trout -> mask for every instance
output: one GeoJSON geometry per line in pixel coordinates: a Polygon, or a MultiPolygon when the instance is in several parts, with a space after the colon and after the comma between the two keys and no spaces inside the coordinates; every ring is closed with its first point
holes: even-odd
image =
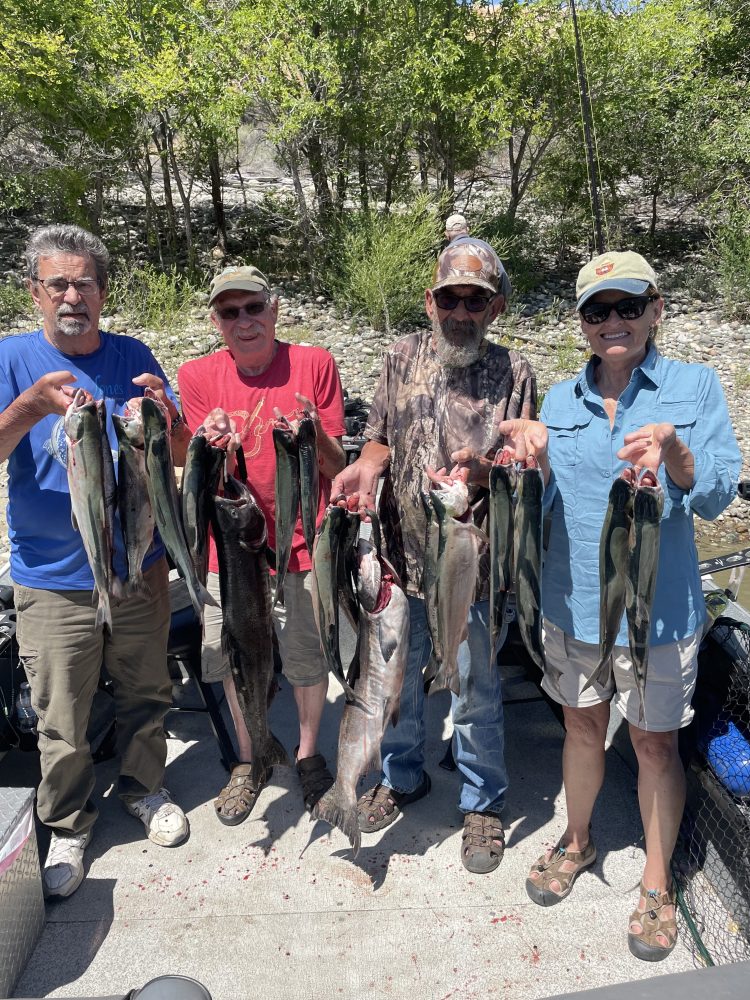
{"type": "Polygon", "coordinates": [[[180,491],[182,522],[188,547],[200,582],[205,585],[208,567],[208,529],[212,501],[226,456],[226,452],[210,443],[204,435],[204,427],[200,426],[189,442],[183,472],[180,491]]]}
{"type": "Polygon", "coordinates": [[[358,643],[360,654],[360,673],[355,684],[355,691],[365,710],[354,703],[345,706],[340,724],[336,781],[314,807],[312,815],[337,827],[347,836],[356,857],[361,841],[357,812],[357,783],[370,769],[381,767],[380,746],[388,722],[397,725],[400,695],[406,668],[409,643],[409,610],[408,601],[393,569],[381,555],[379,545],[360,538],[358,545],[358,592],[360,604],[358,643]]]}
{"type": "Polygon", "coordinates": [[[627,621],[630,652],[635,680],[639,695],[639,722],[644,720],[644,703],[650,641],[651,617],[659,560],[660,528],[664,499],[663,491],[654,473],[647,468],[642,474],[636,488],[633,504],[633,519],[631,533],[631,542],[628,557],[628,583],[625,610],[627,621]]]}
{"type": "Polygon", "coordinates": [[[490,614],[491,660],[493,663],[498,652],[497,645],[504,626],[507,600],[513,581],[514,504],[513,499],[516,488],[516,470],[510,453],[503,449],[496,457],[489,474],[489,488],[490,492],[489,509],[490,585],[490,614]]]}
{"type": "Polygon", "coordinates": [[[112,418],[119,444],[118,471],[118,506],[128,565],[127,594],[146,592],[142,569],[144,559],[152,545],[155,521],[148,490],[148,479],[146,470],[143,425],[140,409],[141,397],[129,402],[123,415],[114,414],[112,418]]]}
{"type": "Polygon", "coordinates": [[[267,712],[274,675],[271,583],[266,554],[267,532],[265,518],[250,488],[230,475],[225,482],[224,495],[213,497],[211,517],[218,558],[222,614],[222,651],[230,666],[240,707],[253,744],[253,785],[258,788],[268,778],[270,770],[276,763],[289,766],[289,759],[283,746],[269,730],[267,712]]]}
{"type": "Polygon", "coordinates": [[[315,538],[319,501],[319,466],[317,446],[317,437],[315,424],[308,411],[304,411],[297,430],[297,439],[299,462],[299,489],[301,518],[303,533],[308,551],[311,556],[315,538]]]}
{"type": "Polygon", "coordinates": [[[514,554],[514,573],[517,601],[517,619],[522,640],[533,662],[544,672],[545,666],[542,632],[541,588],[543,519],[542,502],[544,490],[543,477],[534,457],[528,456],[525,467],[517,463],[516,477],[517,501],[514,522],[513,550],[514,554]]]}
{"type": "Polygon", "coordinates": [[[169,555],[186,583],[195,612],[202,622],[204,604],[217,605],[199,579],[183,531],[170,442],[168,413],[164,404],[147,389],[141,404],[141,412],[143,420],[146,468],[148,476],[148,492],[153,508],[156,525],[169,555]]]}
{"type": "Polygon", "coordinates": [[[275,542],[276,584],[274,605],[282,600],[284,579],[287,571],[300,504],[300,464],[298,442],[294,429],[287,419],[283,418],[283,426],[274,427],[272,433],[276,457],[275,488],[275,542]]]}
{"type": "Polygon", "coordinates": [[[460,689],[457,656],[459,646],[468,633],[468,617],[470,608],[474,601],[480,554],[487,541],[487,536],[474,525],[466,485],[460,480],[449,487],[428,492],[439,527],[439,549],[436,587],[438,647],[443,655],[439,664],[433,657],[425,671],[425,687],[432,693],[447,688],[457,695],[460,689]]]}
{"type": "Polygon", "coordinates": [[[107,524],[105,505],[103,459],[100,410],[102,405],[90,400],[84,390],[78,390],[66,411],[64,426],[67,442],[67,470],[71,502],[73,527],[80,532],[83,545],[93,574],[98,600],[95,628],[104,627],[112,628],[110,598],[114,582],[112,566],[112,536],[107,524]]]}

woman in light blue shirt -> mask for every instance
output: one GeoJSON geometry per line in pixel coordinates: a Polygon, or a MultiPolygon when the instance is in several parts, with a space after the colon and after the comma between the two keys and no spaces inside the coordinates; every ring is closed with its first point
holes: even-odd
{"type": "Polygon", "coordinates": [[[596,853],[588,825],[604,777],[605,741],[611,701],[627,720],[639,767],[638,792],[647,850],[638,906],[629,919],[628,938],[631,953],[644,960],[658,961],[670,954],[677,937],[670,863],[684,806],[685,779],[677,748],[678,730],[689,723],[705,609],[693,532],[693,513],[708,520],[716,518],[734,497],[741,463],[723,392],[714,370],[705,366],[668,360],[657,350],[656,339],[664,305],[652,267],[639,255],[628,251],[597,256],[580,271],[576,288],[578,314],[593,357],[577,377],[554,386],[544,399],[540,423],[509,421],[502,427],[520,458],[528,449],[536,454],[547,481],[545,500],[551,523],[543,577],[546,671],[542,686],[563,708],[566,730],[562,769],[569,823],[557,845],[540,857],[530,871],[526,890],[535,902],[549,907],[568,895],[579,872],[595,862],[596,853]],[[599,543],[612,483],[630,465],[656,473],[664,494],[659,555],[642,718],[624,619],[614,647],[610,679],[583,689],[599,661],[599,543]]]}

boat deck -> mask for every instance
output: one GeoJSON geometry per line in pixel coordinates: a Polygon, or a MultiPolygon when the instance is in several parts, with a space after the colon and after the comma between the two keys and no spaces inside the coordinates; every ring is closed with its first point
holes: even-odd
{"type": "MultiPolygon", "coordinates": [[[[15,997],[121,994],[153,977],[173,971],[203,981],[215,1000],[388,997],[397,1000],[460,1000],[494,997],[545,997],[693,969],[698,963],[686,927],[671,957],[656,966],[631,958],[626,939],[628,915],[635,904],[643,857],[633,758],[624,728],[613,727],[607,758],[607,778],[592,821],[599,857],[591,870],[581,876],[570,899],[548,910],[532,904],[523,888],[529,866],[564,827],[561,767],[563,729],[537,690],[518,669],[505,668],[507,761],[511,782],[505,817],[509,843],[501,867],[489,876],[474,876],[463,868],[459,855],[462,818],[456,808],[458,776],[437,766],[445,747],[448,700],[444,693],[429,700],[427,767],[433,782],[431,795],[410,807],[391,827],[366,838],[356,860],[341,832],[311,821],[304,809],[295,770],[278,766],[247,822],[232,829],[217,822],[211,803],[226,778],[206,716],[171,713],[167,785],[190,817],[191,837],[176,849],[158,848],[145,839],[140,824],[124,812],[113,790],[118,768],[115,759],[97,765],[97,798],[101,811],[86,858],[87,879],[69,900],[47,905],[45,931],[16,989],[15,997]]],[[[271,709],[271,726],[289,750],[297,743],[292,692],[284,681],[271,709]]],[[[24,785],[36,781],[37,755],[13,752],[0,762],[0,785],[24,785]]],[[[343,694],[332,679],[320,748],[333,765],[343,694]]],[[[40,857],[46,854],[46,833],[40,829],[40,857]]]]}

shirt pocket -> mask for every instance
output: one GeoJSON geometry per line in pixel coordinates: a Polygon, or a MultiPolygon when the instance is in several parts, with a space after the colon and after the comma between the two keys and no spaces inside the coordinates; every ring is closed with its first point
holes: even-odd
{"type": "Polygon", "coordinates": [[[584,437],[592,419],[592,414],[587,413],[579,415],[566,415],[554,420],[547,420],[546,424],[549,434],[549,451],[550,461],[558,476],[558,470],[571,469],[581,464],[584,453],[584,437]]]}
{"type": "Polygon", "coordinates": [[[662,396],[659,401],[658,408],[653,417],[654,422],[666,422],[675,426],[677,437],[690,448],[692,434],[697,421],[698,402],[696,397],[676,399],[662,396]]]}

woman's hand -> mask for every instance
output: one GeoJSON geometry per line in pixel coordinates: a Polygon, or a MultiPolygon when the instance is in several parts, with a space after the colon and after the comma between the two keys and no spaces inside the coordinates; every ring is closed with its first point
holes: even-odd
{"type": "Polygon", "coordinates": [[[515,419],[501,422],[497,430],[505,436],[503,448],[508,451],[516,462],[525,463],[527,458],[534,458],[542,472],[546,487],[550,477],[550,468],[548,456],[548,445],[549,437],[547,428],[542,422],[526,419],[515,419]]]}
{"type": "Polygon", "coordinates": [[[677,441],[676,428],[670,423],[651,423],[625,435],[624,439],[625,445],[616,453],[619,459],[630,462],[638,475],[644,469],[649,469],[656,474],[659,468],[666,460],[677,441]]]}

